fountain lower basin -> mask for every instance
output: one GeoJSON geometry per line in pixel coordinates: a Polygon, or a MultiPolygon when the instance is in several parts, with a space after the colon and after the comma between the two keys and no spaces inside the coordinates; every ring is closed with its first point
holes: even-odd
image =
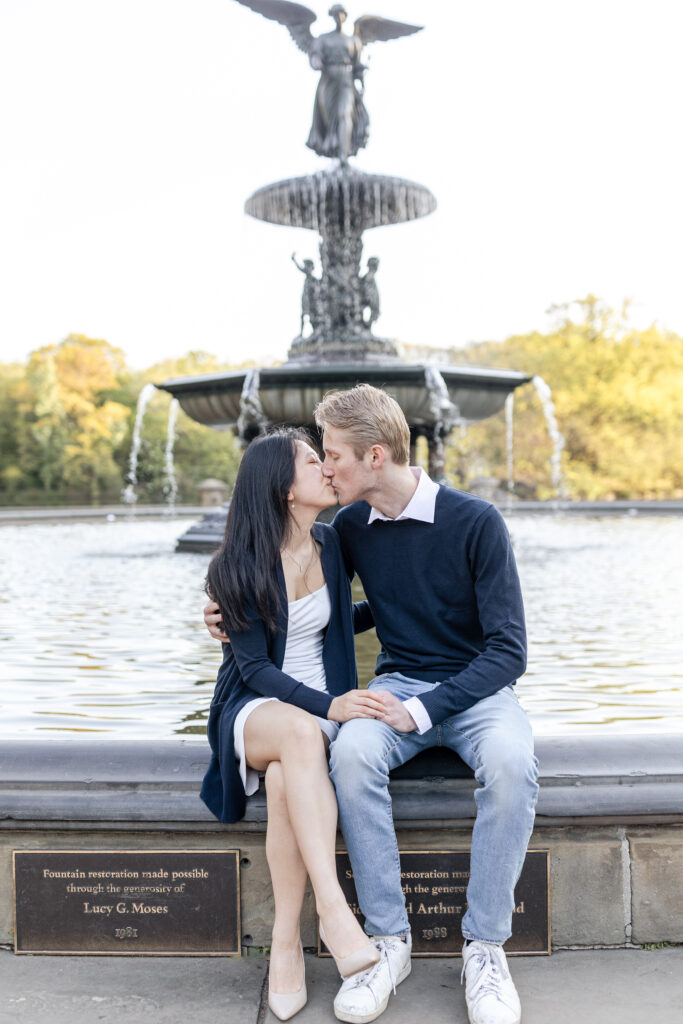
{"type": "MultiPolygon", "coordinates": [[[[368,383],[388,390],[400,404],[411,428],[429,428],[435,425],[436,417],[429,393],[425,386],[425,365],[377,365],[357,363],[319,363],[314,366],[285,365],[260,370],[258,392],[263,413],[269,422],[275,424],[286,423],[299,426],[312,426],[312,410],[328,391],[353,387],[359,383],[368,383]]],[[[187,414],[200,423],[222,430],[236,430],[241,411],[241,401],[247,370],[226,373],[171,379],[158,386],[173,395],[187,414]]],[[[468,423],[478,421],[501,410],[509,393],[531,379],[518,371],[468,367],[437,367],[447,387],[449,399],[457,409],[461,422],[468,423]]]]}

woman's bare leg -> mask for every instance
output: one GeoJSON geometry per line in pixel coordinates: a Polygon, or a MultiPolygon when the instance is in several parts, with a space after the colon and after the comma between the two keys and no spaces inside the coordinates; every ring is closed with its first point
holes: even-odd
{"type": "Polygon", "coordinates": [[[307,877],[307,873],[289,820],[282,768],[279,761],[271,761],[266,771],[266,785],[268,816],[266,839],[266,854],[271,876],[275,908],[275,917],[272,934],[270,968],[270,983],[273,991],[281,994],[299,991],[301,981],[301,962],[299,949],[300,935],[300,918],[307,877]]]}
{"type": "Polygon", "coordinates": [[[245,751],[249,765],[258,770],[265,770],[272,761],[280,762],[288,815],[294,837],[314,891],[317,909],[325,930],[338,956],[346,956],[367,944],[367,939],[347,904],[337,878],[335,856],[337,820],[337,803],[329,776],[322,733],[314,717],[299,709],[281,702],[268,702],[257,707],[248,718],[244,730],[245,751]]]}

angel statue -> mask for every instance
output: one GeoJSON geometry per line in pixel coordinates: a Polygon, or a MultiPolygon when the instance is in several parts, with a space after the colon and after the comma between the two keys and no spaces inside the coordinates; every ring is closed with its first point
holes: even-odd
{"type": "Polygon", "coordinates": [[[342,4],[334,4],[328,12],[335,22],[335,30],[314,37],[309,28],[318,16],[306,6],[286,0],[237,0],[241,4],[287,27],[296,45],[308,55],[312,67],[321,73],[315,97],[312,126],[306,145],[322,156],[339,158],[343,165],[367,143],[369,120],[363,100],[363,76],[365,68],[360,59],[364,45],[376,41],[386,41],[420,31],[422,27],[373,16],[362,16],[355,21],[353,36],[343,32],[343,25],[348,15],[342,4]]]}

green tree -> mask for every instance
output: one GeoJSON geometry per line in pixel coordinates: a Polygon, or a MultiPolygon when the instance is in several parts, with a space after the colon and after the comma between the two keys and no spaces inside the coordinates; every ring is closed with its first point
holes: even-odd
{"type": "MultiPolygon", "coordinates": [[[[59,344],[43,347],[30,355],[23,380],[16,383],[13,391],[17,415],[15,429],[18,468],[27,487],[35,486],[48,493],[60,494],[70,489],[97,501],[103,487],[121,485],[120,473],[113,459],[114,448],[124,433],[129,413],[126,407],[102,396],[118,387],[117,376],[125,367],[124,355],[105,341],[90,339],[80,335],[71,335],[59,344]]],[[[16,474],[10,474],[8,479],[17,490],[16,474]]]]}
{"type": "Polygon", "coordinates": [[[21,419],[19,426],[19,463],[22,471],[28,479],[46,491],[53,491],[61,482],[64,466],[66,445],[68,441],[69,427],[68,419],[59,382],[53,351],[42,350],[30,357],[26,375],[26,385],[19,404],[21,419]]]}
{"type": "MultiPolygon", "coordinates": [[[[628,325],[627,309],[615,314],[591,295],[584,300],[552,309],[558,316],[557,328],[550,333],[513,336],[501,343],[481,343],[449,354],[453,362],[514,368],[543,378],[552,389],[559,427],[566,441],[562,465],[571,496],[590,499],[683,497],[683,343],[681,337],[654,326],[641,332],[628,325]],[[576,309],[580,319],[572,319],[571,310],[576,309]]],[[[544,498],[554,495],[550,471],[551,446],[538,398],[530,384],[515,392],[515,472],[522,492],[544,498]]],[[[505,481],[505,433],[502,413],[469,429],[464,442],[456,437],[450,446],[449,459],[465,486],[471,473],[472,452],[478,453],[479,470],[505,481]]]]}
{"type": "Polygon", "coordinates": [[[19,465],[19,405],[21,392],[25,385],[25,369],[19,362],[10,364],[0,364],[0,474],[11,468],[13,472],[9,475],[14,481],[14,487],[19,486],[22,475],[19,465]]]}

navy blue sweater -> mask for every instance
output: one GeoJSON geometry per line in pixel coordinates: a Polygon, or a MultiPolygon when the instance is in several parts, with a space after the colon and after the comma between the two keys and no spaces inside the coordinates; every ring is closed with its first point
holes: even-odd
{"type": "Polygon", "coordinates": [[[370,505],[360,501],[340,510],[333,523],[340,536],[347,566],[356,571],[363,584],[382,648],[376,664],[376,674],[398,672],[412,678],[441,684],[419,697],[435,725],[516,681],[526,669],[526,638],[521,590],[508,532],[502,517],[493,505],[467,493],[441,486],[436,497],[434,524],[409,519],[368,523],[370,505]]]}

